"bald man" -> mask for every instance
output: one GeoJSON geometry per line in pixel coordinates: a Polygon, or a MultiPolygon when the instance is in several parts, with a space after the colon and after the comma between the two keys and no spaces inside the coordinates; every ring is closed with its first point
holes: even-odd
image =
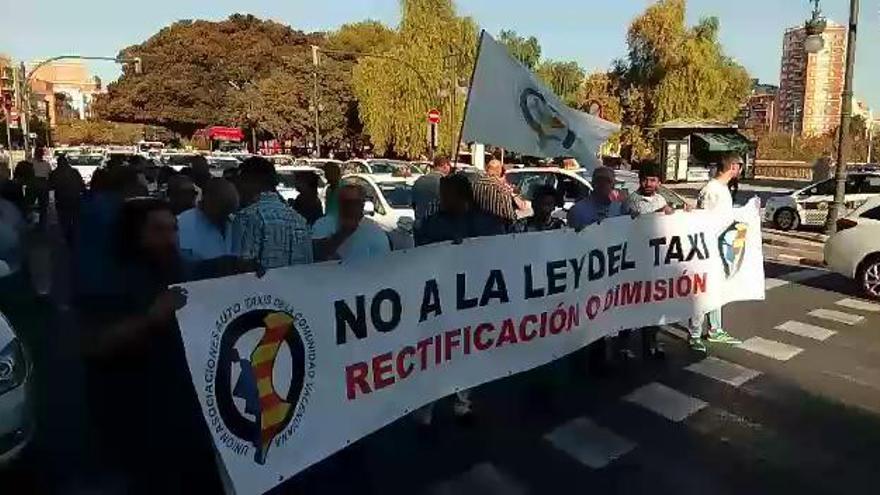
{"type": "Polygon", "coordinates": [[[225,179],[219,178],[211,178],[205,184],[202,200],[197,208],[190,209],[178,215],[178,235],[180,251],[185,260],[195,262],[219,258],[232,255],[230,238],[231,216],[239,207],[239,197],[236,189],[232,183],[225,179]]]}

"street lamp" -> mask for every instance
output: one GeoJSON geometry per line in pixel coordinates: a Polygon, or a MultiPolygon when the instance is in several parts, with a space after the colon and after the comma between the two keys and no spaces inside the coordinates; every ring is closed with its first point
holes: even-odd
{"type": "Polygon", "coordinates": [[[824,47],[824,40],[822,36],[827,26],[827,22],[823,15],[819,6],[819,0],[811,0],[814,4],[814,8],[811,19],[805,23],[805,28],[807,36],[804,43],[804,48],[807,53],[812,54],[819,53],[824,47]]]}
{"type": "MultiPolygon", "coordinates": [[[[859,0],[850,0],[850,13],[848,26],[847,49],[845,66],[844,85],[842,95],[840,124],[838,130],[838,139],[837,160],[835,177],[836,181],[836,189],[833,203],[829,211],[825,227],[827,234],[834,234],[837,229],[837,221],[844,209],[845,190],[847,171],[847,146],[849,138],[849,130],[852,112],[854,66],[856,57],[856,46],[859,11],[859,0]]],[[[817,11],[819,0],[814,0],[817,11]]]]}
{"type": "Polygon", "coordinates": [[[23,144],[26,156],[29,154],[28,133],[28,126],[30,103],[30,82],[32,78],[40,68],[52,62],[60,60],[91,60],[112,61],[120,65],[132,64],[136,74],[142,74],[142,59],[139,57],[116,57],[94,56],[70,55],[62,55],[45,59],[37,64],[29,71],[25,72],[24,62],[21,63],[21,74],[24,76],[21,81],[22,109],[23,119],[22,123],[23,139],[23,144]]]}

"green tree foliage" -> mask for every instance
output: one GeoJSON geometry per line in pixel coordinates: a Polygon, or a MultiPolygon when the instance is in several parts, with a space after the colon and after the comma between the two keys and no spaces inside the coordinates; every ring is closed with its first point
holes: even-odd
{"type": "MultiPolygon", "coordinates": [[[[834,130],[823,135],[813,136],[803,136],[780,132],[764,134],[757,136],[758,146],[758,158],[768,160],[796,161],[813,162],[817,157],[826,156],[836,158],[838,146],[838,132],[834,130]]],[[[847,156],[847,163],[864,163],[868,161],[868,142],[869,138],[865,120],[859,116],[854,116],[850,128],[847,156]]],[[[880,153],[880,135],[874,135],[873,140],[873,160],[877,162],[877,157],[880,153]]]]}
{"type": "Polygon", "coordinates": [[[131,124],[117,123],[100,120],[66,120],[59,123],[52,131],[53,139],[56,144],[76,145],[84,143],[102,145],[130,145],[144,138],[146,126],[138,124],[131,124]]]}
{"type": "Polygon", "coordinates": [[[378,153],[384,153],[390,150],[402,155],[415,156],[426,154],[426,112],[433,107],[439,108],[444,116],[440,129],[441,152],[450,153],[453,149],[451,136],[457,136],[463,116],[465,96],[457,89],[466,84],[471,73],[476,49],[477,27],[472,19],[458,16],[451,0],[401,0],[402,14],[401,21],[391,48],[381,54],[389,58],[362,57],[354,71],[354,91],[359,103],[359,113],[378,153]]]}
{"type": "Polygon", "coordinates": [[[585,72],[576,62],[572,61],[565,62],[559,61],[547,60],[542,62],[537,68],[536,72],[539,78],[547,84],[562,100],[571,105],[576,104],[576,99],[578,91],[585,79],[585,72]]]}
{"type": "Polygon", "coordinates": [[[744,68],[725,55],[718,39],[720,25],[717,18],[704,18],[695,26],[688,28],[685,19],[686,0],[659,0],[633,21],[627,32],[628,53],[626,59],[617,61],[610,73],[594,75],[587,79],[589,87],[578,96],[580,106],[586,104],[585,98],[600,99],[598,93],[607,88],[604,100],[620,101],[622,130],[620,136],[620,143],[634,159],[653,155],[654,126],[665,121],[684,118],[729,121],[735,118],[750,89],[750,79],[744,68]],[[597,86],[594,81],[615,80],[615,84],[597,86]]]}
{"type": "Polygon", "coordinates": [[[502,30],[499,34],[498,41],[506,46],[511,55],[529,69],[533,70],[537,67],[540,60],[542,51],[539,41],[533,36],[527,38],[519,36],[515,31],[509,30],[502,30]]]}
{"type": "MultiPolygon", "coordinates": [[[[126,68],[121,78],[108,86],[108,93],[96,102],[96,111],[103,118],[117,121],[160,124],[187,135],[204,126],[227,124],[240,121],[239,106],[234,104],[242,97],[229,81],[241,87],[255,84],[282,66],[285,58],[310,53],[309,44],[321,42],[321,35],[308,35],[272,21],[264,21],[249,15],[236,14],[221,22],[181,20],[163,29],[143,43],[126,48],[120,53],[121,57],[142,57],[143,73],[137,74],[130,68],[126,68]]],[[[305,65],[294,68],[300,71],[308,71],[309,67],[305,65]]],[[[292,91],[304,92],[306,88],[288,88],[292,91]]]]}

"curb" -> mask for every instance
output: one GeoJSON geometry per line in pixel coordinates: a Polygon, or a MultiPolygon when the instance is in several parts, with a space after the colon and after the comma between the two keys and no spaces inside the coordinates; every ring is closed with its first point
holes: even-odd
{"type": "Polygon", "coordinates": [[[810,251],[814,250],[821,254],[824,248],[824,243],[822,243],[804,240],[794,240],[774,238],[765,236],[762,240],[762,244],[778,247],[785,247],[805,251],[810,251]]]}
{"type": "Polygon", "coordinates": [[[816,258],[801,257],[790,255],[782,254],[776,257],[765,256],[765,261],[767,261],[785,264],[796,264],[816,268],[825,268],[825,264],[824,261],[816,258]]]}

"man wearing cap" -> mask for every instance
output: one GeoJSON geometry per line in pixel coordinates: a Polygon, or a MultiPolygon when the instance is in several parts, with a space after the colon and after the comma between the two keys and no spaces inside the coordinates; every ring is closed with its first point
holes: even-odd
{"type": "Polygon", "coordinates": [[[232,227],[231,242],[233,253],[243,259],[256,261],[266,269],[299,264],[311,263],[313,259],[311,231],[307,221],[284,202],[276,190],[278,180],[273,164],[263,157],[251,157],[241,164],[237,181],[241,203],[244,207],[236,214],[232,227]]]}

